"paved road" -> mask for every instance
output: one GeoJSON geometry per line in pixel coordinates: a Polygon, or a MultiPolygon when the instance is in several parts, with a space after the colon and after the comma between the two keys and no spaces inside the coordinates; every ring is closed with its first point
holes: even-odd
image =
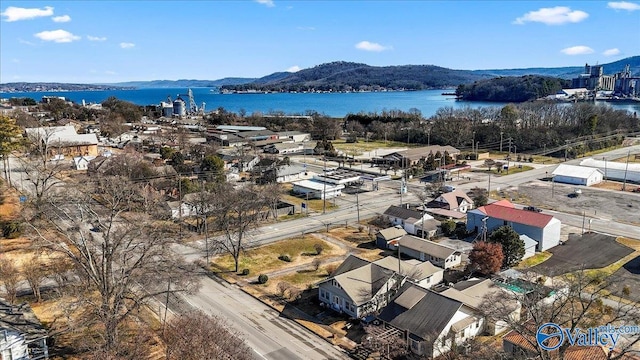
{"type": "Polygon", "coordinates": [[[202,310],[206,313],[219,316],[228,320],[232,327],[241,333],[249,346],[256,352],[257,358],[274,360],[305,359],[315,360],[326,359],[349,359],[345,353],[292,320],[279,315],[279,313],[236,287],[221,280],[215,280],[205,276],[201,276],[202,287],[196,295],[179,295],[190,307],[202,310]]]}

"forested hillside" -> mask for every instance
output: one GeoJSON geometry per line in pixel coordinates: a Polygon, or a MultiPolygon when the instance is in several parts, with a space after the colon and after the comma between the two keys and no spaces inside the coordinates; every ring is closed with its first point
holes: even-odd
{"type": "Polygon", "coordinates": [[[456,96],[462,100],[481,101],[508,102],[523,102],[555,94],[562,89],[570,86],[570,81],[558,78],[537,76],[528,75],[520,77],[501,77],[492,79],[477,81],[472,84],[458,86],[456,92],[456,96]]]}

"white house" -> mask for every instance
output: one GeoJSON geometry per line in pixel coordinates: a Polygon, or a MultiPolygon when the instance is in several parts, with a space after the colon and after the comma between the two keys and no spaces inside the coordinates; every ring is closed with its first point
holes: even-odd
{"type": "Polygon", "coordinates": [[[440,222],[434,219],[431,215],[402,207],[392,205],[383,213],[383,217],[393,225],[399,225],[403,227],[408,234],[421,236],[423,232],[429,237],[433,236],[437,233],[440,223],[440,222]]]}
{"type": "Polygon", "coordinates": [[[360,258],[350,255],[334,272],[332,276],[318,284],[319,288],[319,300],[329,308],[356,318],[361,318],[380,309],[387,304],[392,292],[396,291],[405,279],[394,271],[360,258]]]}
{"type": "Polygon", "coordinates": [[[526,235],[520,235],[520,239],[524,242],[525,253],[521,259],[525,259],[535,255],[536,250],[538,243],[538,242],[532,239],[526,235]]]}
{"type": "MultiPolygon", "coordinates": [[[[402,331],[406,335],[405,339],[410,350],[416,354],[434,358],[447,353],[457,346],[467,341],[486,331],[492,334],[496,334],[504,330],[506,324],[498,322],[494,323],[485,318],[482,314],[482,302],[490,301],[492,297],[499,297],[503,289],[489,280],[474,279],[460,283],[439,293],[406,283],[399,291],[397,297],[387,306],[382,310],[378,318],[391,327],[402,331]]],[[[505,302],[505,308],[511,309],[511,315],[518,321],[521,306],[518,302],[505,302]]]]}
{"type": "Polygon", "coordinates": [[[461,302],[412,284],[407,283],[400,289],[399,294],[391,303],[382,310],[378,317],[382,321],[388,326],[399,330],[403,339],[407,341],[408,347],[413,353],[431,358],[435,358],[450,351],[454,346],[474,337],[483,331],[484,322],[481,316],[477,315],[475,311],[461,302]]]}
{"type": "Polygon", "coordinates": [[[392,256],[388,256],[373,262],[375,264],[396,272],[405,277],[412,283],[424,288],[430,288],[442,282],[444,277],[444,269],[433,265],[431,262],[427,261],[422,262],[414,259],[406,260],[400,260],[397,258],[392,256]]]}
{"type": "Polygon", "coordinates": [[[48,348],[46,343],[47,333],[27,303],[19,305],[11,305],[0,298],[0,359],[11,359],[15,360],[34,359],[48,359],[48,348]]]}
{"type": "Polygon", "coordinates": [[[96,156],[79,156],[73,158],[75,171],[76,170],[87,170],[90,161],[96,158],[96,156]]]}
{"type": "Polygon", "coordinates": [[[585,167],[565,164],[560,164],[552,173],[554,182],[577,185],[590,186],[602,182],[604,177],[604,172],[596,168],[585,167]]]}
{"type": "Polygon", "coordinates": [[[305,142],[303,141],[308,141],[311,139],[311,135],[309,133],[305,133],[297,131],[286,131],[282,132],[277,132],[278,138],[278,139],[285,140],[291,140],[296,143],[305,142]]]}
{"type": "Polygon", "coordinates": [[[427,208],[438,208],[457,212],[464,213],[473,208],[473,202],[465,192],[460,190],[455,190],[450,192],[442,194],[427,204],[427,208]]]}
{"type": "Polygon", "coordinates": [[[421,261],[429,261],[439,267],[446,269],[460,265],[462,258],[461,252],[450,247],[410,235],[405,235],[398,240],[400,254],[401,253],[421,261]]]}
{"type": "Polygon", "coordinates": [[[467,212],[467,231],[483,231],[484,222],[486,222],[487,232],[491,232],[499,227],[506,225],[511,226],[519,235],[526,235],[537,242],[536,251],[544,251],[558,245],[560,240],[561,222],[551,215],[530,211],[515,208],[514,205],[507,200],[502,200],[467,212]]]}
{"type": "Polygon", "coordinates": [[[293,187],[292,191],[296,194],[308,195],[309,199],[318,199],[333,198],[337,196],[341,196],[342,190],[346,187],[343,185],[335,185],[312,180],[300,180],[302,181],[293,182],[293,187]]]}

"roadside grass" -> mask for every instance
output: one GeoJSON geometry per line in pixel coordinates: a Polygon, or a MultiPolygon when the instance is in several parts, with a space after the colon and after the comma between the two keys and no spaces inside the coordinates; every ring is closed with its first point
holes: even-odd
{"type": "MultiPolygon", "coordinates": [[[[324,203],[324,199],[311,199],[307,202],[306,198],[301,198],[291,194],[281,195],[281,200],[293,204],[299,208],[303,202],[308,204],[310,210],[318,212],[323,210],[324,203]]],[[[326,199],[326,209],[329,210],[337,209],[338,207],[337,205],[333,205],[333,199],[326,199]]]]}
{"type": "MultiPolygon", "coordinates": [[[[312,262],[315,258],[324,259],[334,256],[341,255],[345,251],[334,245],[310,235],[305,235],[304,237],[284,240],[245,251],[240,255],[239,268],[239,273],[244,269],[250,270],[249,277],[259,276],[259,274],[294,267],[303,264],[312,262]],[[288,263],[277,258],[284,254],[290,255],[292,261],[288,263]],[[322,245],[323,249],[321,255],[315,255],[317,251],[313,248],[317,244],[322,245]]],[[[234,262],[231,255],[225,254],[214,258],[211,263],[211,268],[214,272],[225,273],[233,272],[234,268],[234,262]]]]}
{"type": "MultiPolygon", "coordinates": [[[[629,163],[640,163],[640,155],[636,154],[634,155],[636,156],[629,156],[629,163]]],[[[623,157],[613,160],[612,161],[616,162],[625,163],[627,162],[627,156],[623,157]]]]}
{"type": "MultiPolygon", "coordinates": [[[[318,282],[328,277],[329,276],[328,269],[330,264],[320,267],[317,271],[312,269],[310,266],[308,270],[299,270],[293,273],[288,274],[276,277],[270,280],[272,284],[276,284],[279,282],[286,282],[291,284],[299,288],[304,289],[308,288],[310,286],[314,286],[318,282]]],[[[339,262],[333,264],[339,265],[339,262]]]]}
{"type": "Polygon", "coordinates": [[[471,170],[472,172],[489,173],[493,174],[497,176],[505,176],[519,173],[535,169],[532,167],[527,165],[523,165],[519,166],[513,165],[515,166],[510,167],[508,171],[496,169],[495,167],[492,167],[491,171],[487,170],[479,170],[477,169],[471,170]]]}
{"type": "Polygon", "coordinates": [[[517,191],[507,190],[492,190],[489,195],[490,198],[497,200],[506,199],[512,202],[515,202],[519,204],[526,205],[531,205],[531,200],[527,195],[521,194],[517,191]]]}
{"type": "Polygon", "coordinates": [[[626,146],[621,145],[617,145],[615,146],[609,147],[601,149],[591,151],[580,154],[579,158],[580,157],[587,157],[603,153],[618,149],[624,148],[626,146]]]}
{"type": "Polygon", "coordinates": [[[525,269],[530,268],[543,262],[549,259],[552,255],[550,252],[545,251],[536,254],[533,256],[523,260],[514,268],[519,269],[525,269]]]}
{"type": "Polygon", "coordinates": [[[334,228],[329,231],[329,234],[334,237],[341,239],[351,244],[348,245],[357,245],[370,242],[375,239],[375,236],[369,233],[366,225],[359,225],[363,227],[363,231],[359,231],[359,229],[355,229],[350,227],[346,228],[342,227],[338,228],[334,228]]]}

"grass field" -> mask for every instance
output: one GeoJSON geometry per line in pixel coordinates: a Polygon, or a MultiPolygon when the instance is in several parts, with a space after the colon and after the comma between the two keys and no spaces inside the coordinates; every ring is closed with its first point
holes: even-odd
{"type": "MultiPolygon", "coordinates": [[[[334,245],[317,238],[310,235],[306,235],[302,238],[289,239],[253,249],[240,253],[239,270],[249,269],[251,276],[276,270],[284,269],[306,263],[310,263],[316,258],[323,259],[345,253],[340,248],[334,245]],[[323,252],[317,257],[314,247],[317,243],[323,246],[323,252]],[[277,257],[284,254],[291,256],[291,262],[284,262],[277,257]]],[[[211,266],[213,271],[226,272],[234,270],[234,262],[231,255],[227,254],[213,258],[211,266]]]]}
{"type": "Polygon", "coordinates": [[[489,173],[494,174],[498,176],[502,176],[514,174],[523,172],[528,171],[533,169],[533,167],[525,165],[520,166],[514,165],[509,168],[508,172],[504,170],[503,169],[501,173],[494,167],[493,166],[490,172],[488,169],[484,170],[472,170],[472,172],[489,173]]]}

